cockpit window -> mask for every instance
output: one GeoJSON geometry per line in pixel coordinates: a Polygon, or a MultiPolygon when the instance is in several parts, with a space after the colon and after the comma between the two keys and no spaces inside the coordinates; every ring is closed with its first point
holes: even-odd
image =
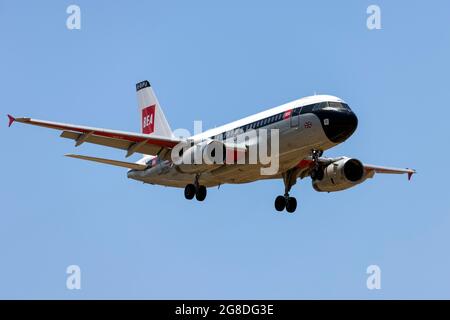
{"type": "Polygon", "coordinates": [[[327,101],[329,102],[324,101],[326,102],[322,102],[309,105],[302,107],[300,111],[300,114],[310,113],[311,111],[326,110],[346,110],[351,111],[350,107],[345,103],[335,102],[327,101]]]}
{"type": "Polygon", "coordinates": [[[328,102],[328,108],[336,110],[350,110],[349,106],[347,104],[338,102],[328,102]]]}
{"type": "Polygon", "coordinates": [[[314,105],[313,110],[314,111],[321,110],[327,108],[328,104],[327,106],[327,102],[320,102],[322,103],[318,103],[314,105]]]}
{"type": "Polygon", "coordinates": [[[350,111],[351,110],[349,106],[347,105],[349,104],[342,103],[341,104],[344,108],[345,109],[349,110],[350,111]]]}

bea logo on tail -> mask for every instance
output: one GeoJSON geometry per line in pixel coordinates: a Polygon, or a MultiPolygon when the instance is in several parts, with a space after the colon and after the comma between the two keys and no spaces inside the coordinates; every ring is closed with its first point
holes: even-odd
{"type": "Polygon", "coordinates": [[[142,132],[145,134],[151,134],[154,130],[154,126],[155,106],[157,105],[152,105],[148,107],[147,107],[142,110],[142,132]]]}

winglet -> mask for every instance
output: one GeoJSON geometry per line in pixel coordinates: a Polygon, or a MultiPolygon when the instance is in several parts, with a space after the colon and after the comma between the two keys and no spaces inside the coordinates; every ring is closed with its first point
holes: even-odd
{"type": "Polygon", "coordinates": [[[9,122],[8,127],[10,127],[13,123],[15,120],[15,118],[9,114],[6,116],[8,116],[9,122]]]}
{"type": "Polygon", "coordinates": [[[408,172],[408,180],[412,180],[411,179],[414,173],[415,175],[416,171],[414,170],[412,170],[408,172]]]}

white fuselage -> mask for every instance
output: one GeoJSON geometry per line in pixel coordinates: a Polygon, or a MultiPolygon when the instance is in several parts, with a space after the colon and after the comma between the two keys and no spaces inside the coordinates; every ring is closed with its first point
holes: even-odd
{"type": "MultiPolygon", "coordinates": [[[[208,187],[214,186],[226,183],[245,183],[263,179],[280,178],[280,173],[295,167],[303,159],[308,157],[312,149],[326,150],[341,142],[331,141],[324,129],[324,124],[333,125],[328,118],[323,120],[313,112],[301,112],[308,106],[331,102],[346,103],[338,97],[326,95],[317,95],[303,98],[282,105],[198,134],[188,139],[196,141],[210,139],[227,138],[234,135],[237,129],[247,130],[252,129],[279,129],[279,155],[278,160],[279,166],[278,173],[271,175],[261,175],[261,165],[236,164],[230,165],[225,164],[213,170],[201,174],[201,183],[208,187]]],[[[130,170],[127,177],[152,184],[179,187],[184,187],[195,179],[195,173],[184,173],[171,160],[162,160],[157,157],[147,156],[138,162],[150,165],[148,169],[143,171],[130,170]]],[[[260,141],[254,141],[257,145],[260,141]]]]}

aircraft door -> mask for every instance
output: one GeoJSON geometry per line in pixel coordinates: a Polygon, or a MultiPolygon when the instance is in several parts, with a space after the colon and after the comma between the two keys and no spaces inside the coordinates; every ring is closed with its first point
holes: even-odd
{"type": "Polygon", "coordinates": [[[297,109],[293,109],[292,112],[290,119],[290,127],[293,128],[299,128],[300,118],[299,120],[300,114],[300,108],[295,108],[297,109]]]}

